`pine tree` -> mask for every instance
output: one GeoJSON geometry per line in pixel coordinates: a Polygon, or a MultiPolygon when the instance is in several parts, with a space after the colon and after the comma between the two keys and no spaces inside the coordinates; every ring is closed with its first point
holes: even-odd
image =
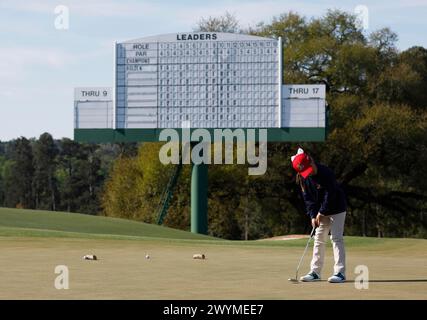
{"type": "Polygon", "coordinates": [[[4,179],[5,197],[5,204],[10,207],[34,208],[34,201],[32,185],[34,174],[33,161],[33,157],[31,143],[28,139],[22,137],[15,140],[11,143],[11,165],[5,173],[4,179]]]}
{"type": "Polygon", "coordinates": [[[57,188],[57,181],[55,176],[57,164],[56,163],[56,156],[58,151],[52,136],[48,133],[44,133],[40,136],[39,140],[34,143],[34,174],[33,187],[35,199],[35,208],[56,211],[57,197],[58,193],[57,188]]]}

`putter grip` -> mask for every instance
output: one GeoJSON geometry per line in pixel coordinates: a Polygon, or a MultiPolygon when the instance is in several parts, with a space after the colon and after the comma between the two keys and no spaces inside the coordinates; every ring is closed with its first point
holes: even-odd
{"type": "Polygon", "coordinates": [[[311,237],[313,237],[315,233],[316,228],[312,228],[312,230],[310,236],[311,237]]]}

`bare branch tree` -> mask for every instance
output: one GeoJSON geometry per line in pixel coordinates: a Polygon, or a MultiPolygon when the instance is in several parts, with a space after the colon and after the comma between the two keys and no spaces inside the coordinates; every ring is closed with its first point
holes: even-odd
{"type": "Polygon", "coordinates": [[[235,15],[227,12],[223,15],[218,17],[214,17],[210,16],[207,18],[202,17],[198,22],[193,31],[200,32],[218,32],[235,33],[239,33],[240,31],[239,21],[237,19],[235,15]]]}

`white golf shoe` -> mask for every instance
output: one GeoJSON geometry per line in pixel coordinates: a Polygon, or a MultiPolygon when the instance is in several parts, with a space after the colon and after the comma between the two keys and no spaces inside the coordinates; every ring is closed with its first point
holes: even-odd
{"type": "Polygon", "coordinates": [[[319,275],[316,272],[312,271],[306,275],[301,277],[300,280],[300,281],[307,282],[311,282],[320,281],[321,279],[319,275]]]}
{"type": "Polygon", "coordinates": [[[328,278],[328,282],[333,283],[342,283],[346,281],[346,280],[345,276],[341,273],[338,273],[328,278]]]}

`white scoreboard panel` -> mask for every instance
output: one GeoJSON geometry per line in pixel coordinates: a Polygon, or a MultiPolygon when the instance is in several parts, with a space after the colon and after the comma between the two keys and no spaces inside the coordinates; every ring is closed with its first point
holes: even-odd
{"type": "Polygon", "coordinates": [[[282,127],[300,127],[304,128],[325,127],[326,123],[326,90],[324,84],[316,85],[299,85],[296,84],[292,85],[282,85],[282,113],[281,117],[282,121],[282,127]]]}
{"type": "Polygon", "coordinates": [[[112,89],[111,87],[79,87],[74,89],[74,128],[79,129],[104,128],[113,128],[114,118],[113,106],[112,89]]]}
{"type": "Polygon", "coordinates": [[[246,35],[222,33],[181,33],[156,36],[116,43],[115,54],[115,102],[116,128],[181,128],[184,123],[191,127],[210,128],[265,128],[282,127],[281,110],[282,63],[281,40],[246,35]]]}

